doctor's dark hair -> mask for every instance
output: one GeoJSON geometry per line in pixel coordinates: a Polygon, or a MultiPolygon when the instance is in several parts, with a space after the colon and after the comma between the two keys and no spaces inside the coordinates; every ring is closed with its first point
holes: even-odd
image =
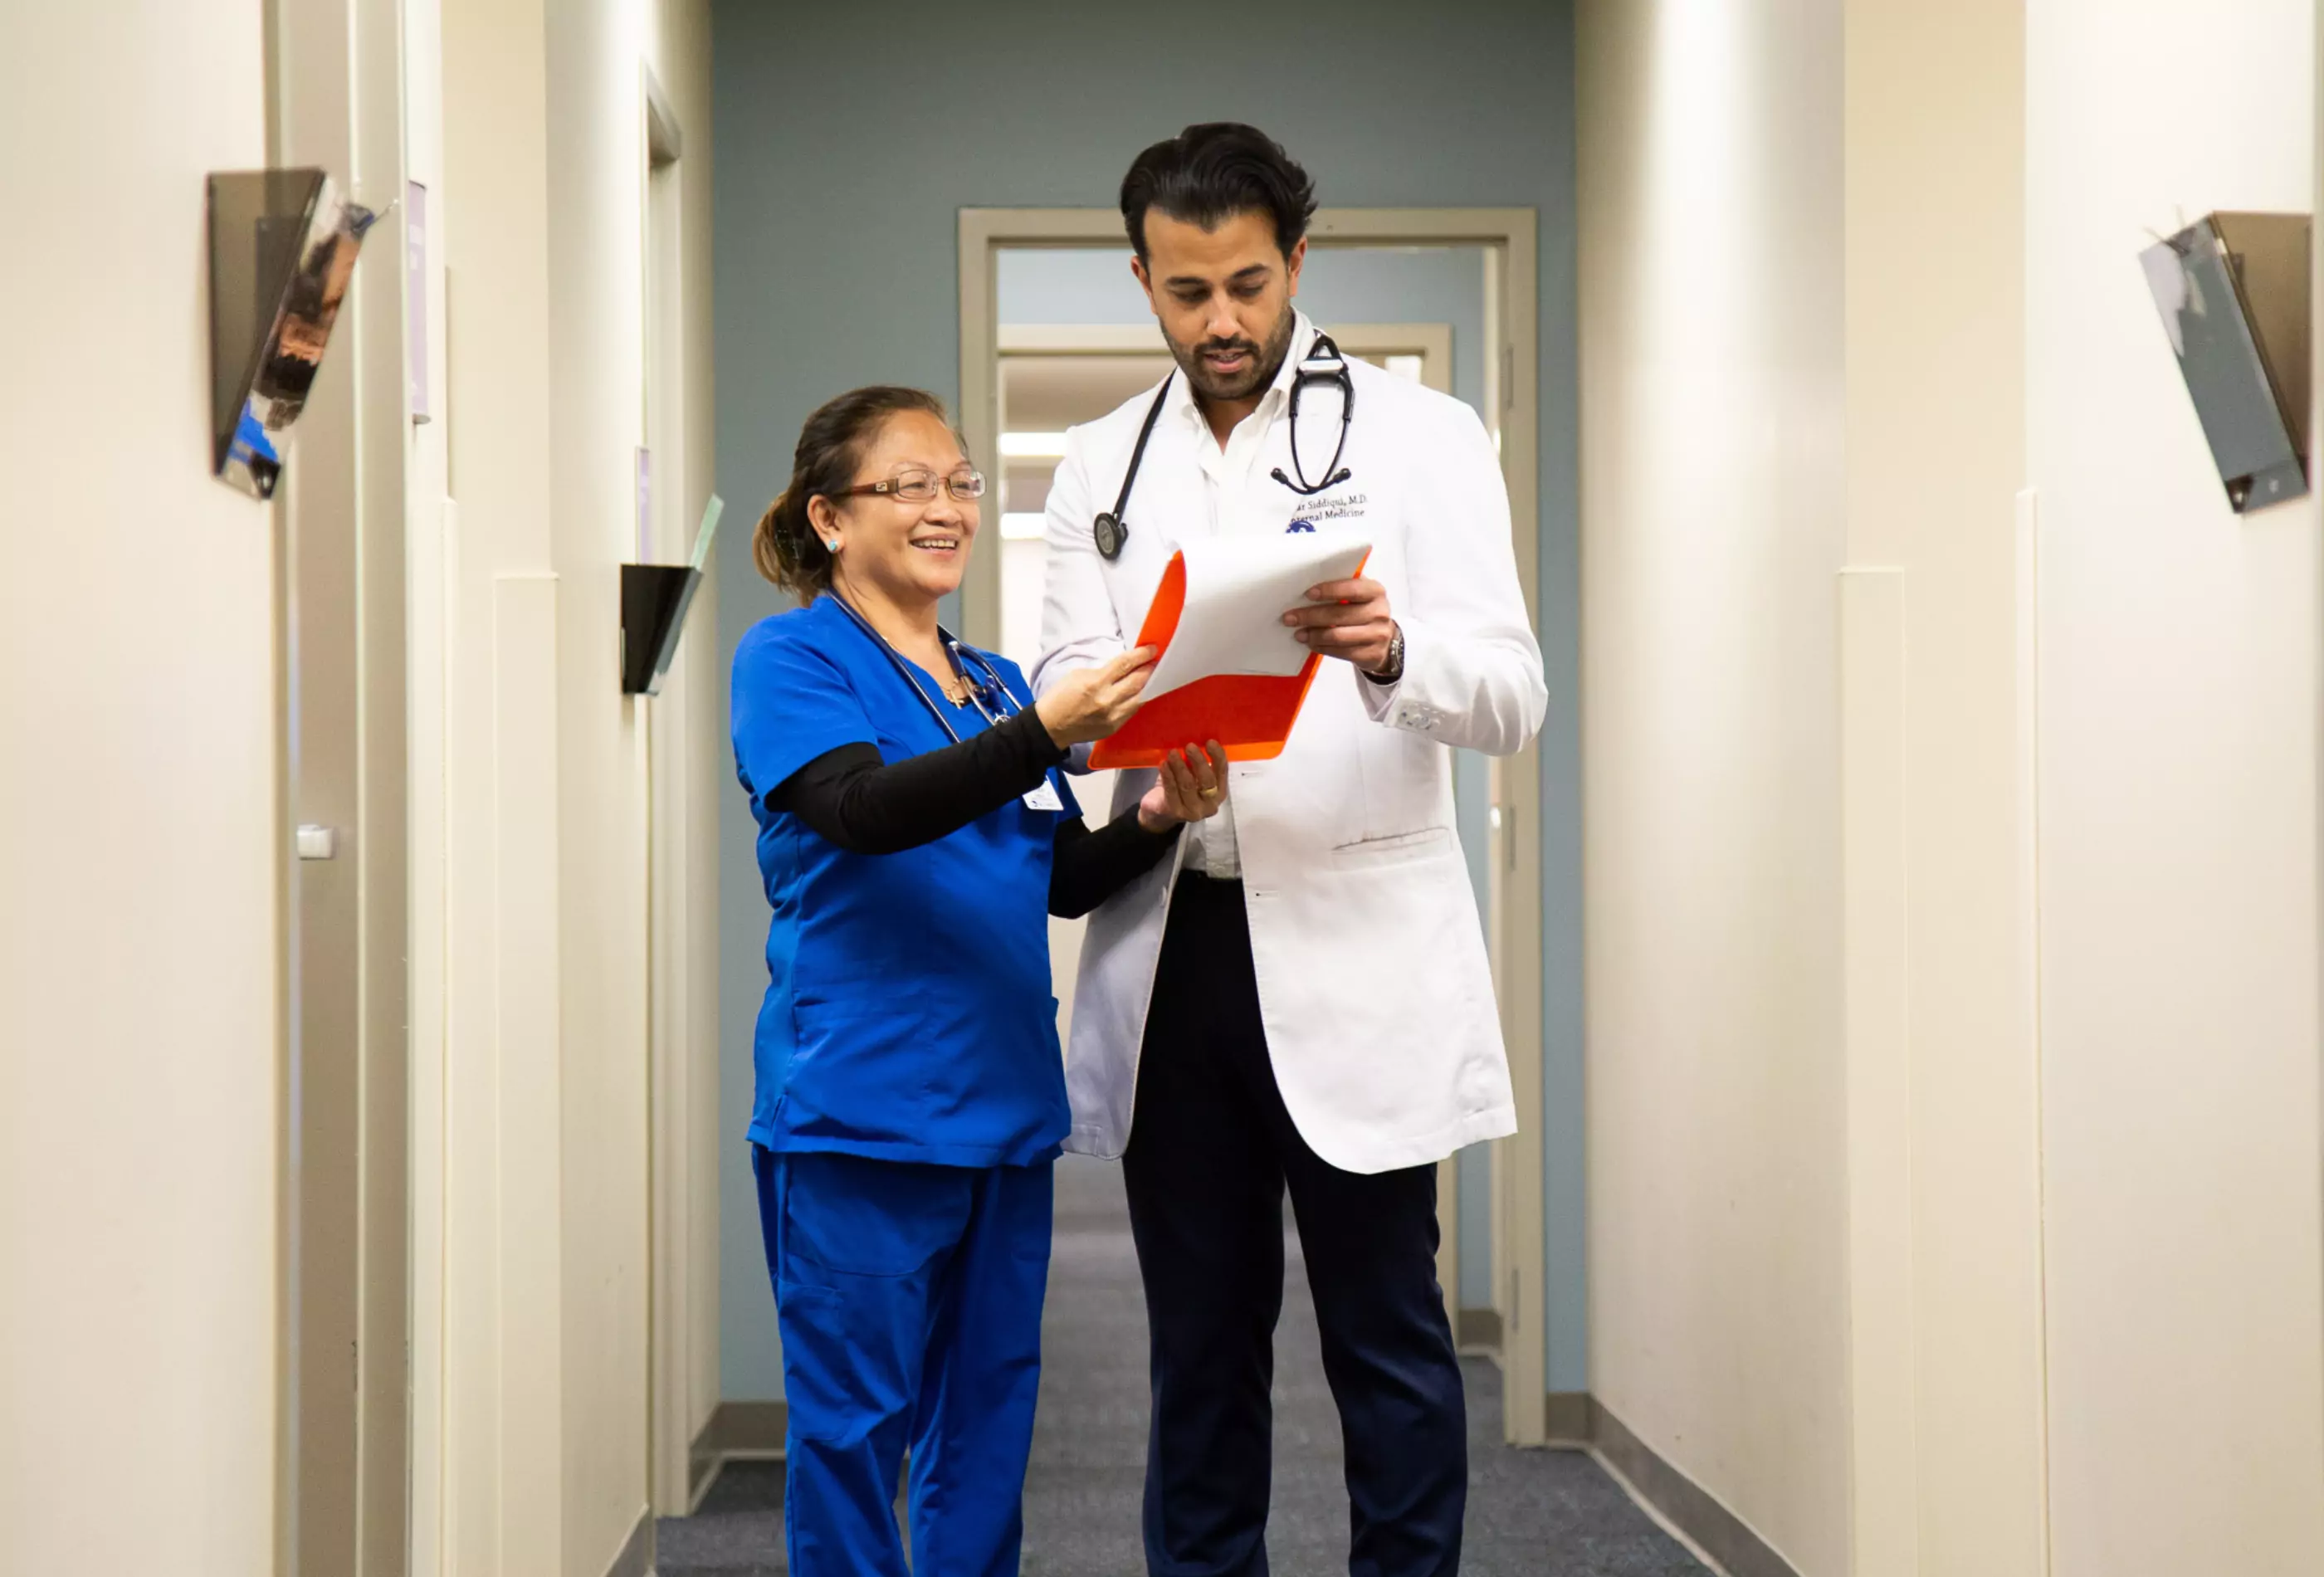
{"type": "Polygon", "coordinates": [[[1172,218],[1211,230],[1233,215],[1245,212],[1265,213],[1272,220],[1278,249],[1286,256],[1304,236],[1317,206],[1312,180],[1281,146],[1255,126],[1231,122],[1192,124],[1173,138],[1151,145],[1136,158],[1122,183],[1119,202],[1129,236],[1141,262],[1148,257],[1145,217],[1154,208],[1172,218]]]}
{"type": "Polygon", "coordinates": [[[752,542],[755,565],[765,579],[808,602],[831,586],[835,561],[809,520],[808,503],[816,494],[834,494],[852,485],[863,453],[890,417],[918,411],[948,421],[944,402],[934,394],[907,386],[876,385],[853,390],[826,402],[810,416],[798,438],[790,483],[760,519],[752,542]]]}

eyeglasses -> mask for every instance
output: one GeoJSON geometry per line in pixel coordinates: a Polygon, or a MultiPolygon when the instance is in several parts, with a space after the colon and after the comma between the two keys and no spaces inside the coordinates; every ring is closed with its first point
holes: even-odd
{"type": "Polygon", "coordinates": [[[871,494],[888,496],[901,502],[923,503],[936,500],[940,484],[955,501],[971,502],[982,497],[986,490],[986,477],[975,469],[964,467],[941,479],[928,470],[908,470],[884,481],[864,484],[834,491],[825,496],[835,498],[871,494]]]}

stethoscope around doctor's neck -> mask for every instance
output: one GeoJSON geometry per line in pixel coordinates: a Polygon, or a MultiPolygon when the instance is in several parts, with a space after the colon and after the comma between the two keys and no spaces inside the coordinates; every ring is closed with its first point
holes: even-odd
{"type": "MultiPolygon", "coordinates": [[[[1272,471],[1272,478],[1302,497],[1311,497],[1350,478],[1351,472],[1341,465],[1352,418],[1355,387],[1345,359],[1328,335],[1318,333],[1295,374],[1288,399],[1288,429],[1293,476],[1278,466],[1272,471]],[[1339,430],[1333,454],[1321,482],[1308,483],[1300,456],[1298,424],[1303,391],[1313,383],[1335,385],[1342,395],[1339,430]]],[[[1130,535],[1125,511],[1147,447],[1178,372],[1175,368],[1166,379],[1147,412],[1112,510],[1097,514],[1092,530],[1098,551],[1109,563],[1119,558],[1130,535]]]]}

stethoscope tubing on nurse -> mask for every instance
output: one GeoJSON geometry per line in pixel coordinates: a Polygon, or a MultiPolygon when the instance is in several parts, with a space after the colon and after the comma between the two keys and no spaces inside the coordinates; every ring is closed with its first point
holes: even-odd
{"type": "MultiPolygon", "coordinates": [[[[991,659],[939,626],[938,634],[956,675],[968,687],[970,699],[987,725],[995,726],[1022,709],[1013,699],[991,659]],[[982,675],[971,673],[968,665],[973,659],[982,675]]],[[[934,698],[930,697],[909,665],[881,634],[842,596],[832,596],[847,616],[875,643],[955,744],[962,738],[934,698]]]]}
{"type": "MultiPolygon", "coordinates": [[[[1296,480],[1278,466],[1271,472],[1273,478],[1301,497],[1310,497],[1351,478],[1351,472],[1341,465],[1352,418],[1355,388],[1344,357],[1329,336],[1318,333],[1295,374],[1289,396],[1288,417],[1292,466],[1296,480]],[[1298,420],[1302,393],[1307,385],[1319,383],[1337,385],[1342,398],[1337,444],[1322,482],[1308,483],[1298,450],[1298,420]]],[[[1148,442],[1177,374],[1175,368],[1164,382],[1145,416],[1113,508],[1094,517],[1093,536],[1100,555],[1109,563],[1118,559],[1129,538],[1126,508],[1148,442]]]]}

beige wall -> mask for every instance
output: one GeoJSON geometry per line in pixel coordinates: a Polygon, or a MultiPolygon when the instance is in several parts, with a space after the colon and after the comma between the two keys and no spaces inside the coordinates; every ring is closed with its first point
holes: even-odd
{"type": "Polygon", "coordinates": [[[2031,685],[2031,576],[2022,575],[2015,497],[2024,474],[2024,15],[2020,0],[1849,0],[1846,19],[1848,574],[1842,578],[1842,763],[1848,1024],[1852,1572],[1939,1577],[2036,1577],[2043,1556],[2040,1301],[2039,1093],[2030,1010],[2029,735],[2019,725],[2031,685]]]}
{"type": "Polygon", "coordinates": [[[443,1570],[464,1576],[556,1577],[568,1570],[562,1523],[561,1133],[556,659],[556,581],[550,538],[546,73],[540,0],[442,7],[442,183],[437,224],[448,278],[446,430],[451,459],[444,518],[446,990],[444,1104],[442,1437],[418,1446],[441,1477],[443,1570]]]}
{"type": "Polygon", "coordinates": [[[2010,0],[1933,10],[1900,0],[1803,7],[1583,6],[1582,25],[1582,310],[1594,1378],[1601,1402],[1805,1573],[2034,1574],[2043,1558],[2037,1093],[2024,987],[2016,493],[2022,475],[2022,20],[2010,0]]]}
{"type": "Polygon", "coordinates": [[[2238,522],[2228,512],[2135,259],[2152,230],[2214,208],[2310,208],[2315,181],[2312,22],[2307,6],[1995,0],[1947,7],[1849,0],[1826,8],[1583,5],[1581,60],[1594,1387],[1611,1410],[1812,1576],[2310,1572],[2324,1568],[2324,1362],[2318,1088],[2318,508],[2309,501],[2238,522]]]}
{"type": "Polygon", "coordinates": [[[1605,0],[1579,6],[1584,733],[1592,1390],[1623,1422],[1813,1577],[1847,1570],[1844,1088],[1840,1030],[1835,575],[1843,561],[1840,4],[1706,6],[1605,0]]]}
{"type": "MultiPolygon", "coordinates": [[[[715,1066],[715,1001],[706,915],[715,913],[715,798],[724,746],[706,669],[706,595],[662,697],[635,701],[618,688],[619,565],[636,557],[634,455],[644,438],[644,67],[650,60],[684,122],[687,159],[708,162],[707,6],[697,2],[546,6],[538,0],[442,8],[443,242],[449,272],[449,509],[445,512],[445,1018],[443,1428],[430,1446],[443,1486],[438,1536],[447,1572],[596,1577],[616,1555],[648,1508],[650,1402],[650,1028],[654,1022],[649,912],[652,815],[676,816],[685,829],[674,905],[695,938],[671,972],[688,1001],[680,1022],[705,1066],[715,1066]],[[650,746],[683,756],[675,803],[654,807],[650,746]]],[[[679,491],[678,517],[695,517],[710,486],[706,192],[689,192],[687,440],[678,456],[657,456],[656,485],[679,491]]],[[[697,1258],[685,1415],[696,1426],[715,1403],[715,1244],[697,1258]]],[[[715,1239],[696,1214],[687,1240],[715,1239]]],[[[703,1144],[715,1115],[693,1114],[703,1144]]]]}
{"type": "Polygon", "coordinates": [[[640,63],[648,42],[643,5],[546,5],[549,396],[550,560],[556,574],[562,1155],[565,1571],[573,1577],[603,1572],[646,1504],[648,1251],[647,1092],[647,738],[643,706],[619,694],[618,565],[636,556],[635,450],[642,439],[643,152],[640,63]]]}
{"type": "Polygon", "coordinates": [[[12,9],[0,57],[0,130],[13,152],[1,183],[12,235],[0,274],[12,320],[0,386],[0,464],[10,561],[0,576],[0,1517],[11,1571],[171,1572],[230,1577],[268,1570],[273,1558],[279,948],[272,522],[268,510],[209,478],[204,174],[264,162],[262,13],[256,0],[192,0],[165,8],[108,3],[12,9]]]}
{"type": "Polygon", "coordinates": [[[2319,1311],[2318,1005],[2319,510],[2313,498],[2238,521],[2229,512],[2135,260],[2150,234],[2217,208],[2310,211],[2315,194],[2312,10],[2304,1],[2028,0],[2028,454],[2041,514],[2041,944],[2055,1571],[2062,1577],[2154,1577],[2190,1572],[2287,1574],[2324,1571],[2324,1312],[2319,1311]]]}
{"type": "MultiPolygon", "coordinates": [[[[3,380],[15,561],[0,581],[0,641],[22,683],[8,691],[0,994],[1,1516],[14,1567],[240,1574],[270,1569],[276,1538],[276,1318],[281,1008],[274,525],[270,512],[208,478],[203,172],[265,161],[263,8],[208,1],[172,8],[51,7],[12,23],[0,100],[13,143],[49,150],[11,167],[11,211],[46,217],[48,242],[7,252],[5,293],[21,309],[3,380]]],[[[647,739],[650,706],[678,761],[676,905],[697,945],[672,962],[695,1081],[690,1324],[678,1427],[690,1433],[715,1406],[715,807],[724,757],[715,642],[695,634],[660,703],[626,700],[615,682],[617,564],[632,555],[632,458],[641,436],[641,63],[654,59],[687,134],[687,443],[659,469],[690,521],[710,486],[707,6],[699,0],[552,8],[532,0],[402,6],[410,169],[430,189],[436,421],[410,429],[413,1570],[489,1574],[602,1572],[648,1507],[647,739]]]]}

